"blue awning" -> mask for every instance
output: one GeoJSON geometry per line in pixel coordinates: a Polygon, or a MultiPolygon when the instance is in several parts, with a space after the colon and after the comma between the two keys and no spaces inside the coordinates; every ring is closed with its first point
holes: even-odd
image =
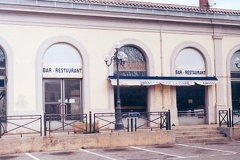
{"type": "MultiPolygon", "coordinates": [[[[161,85],[180,86],[189,86],[197,84],[202,85],[213,85],[217,84],[218,80],[216,77],[175,77],[149,76],[120,76],[119,79],[119,85],[124,86],[147,86],[156,85],[163,84],[161,85]]],[[[117,80],[116,76],[109,76],[109,78],[111,82],[112,85],[117,85],[117,80]]]]}

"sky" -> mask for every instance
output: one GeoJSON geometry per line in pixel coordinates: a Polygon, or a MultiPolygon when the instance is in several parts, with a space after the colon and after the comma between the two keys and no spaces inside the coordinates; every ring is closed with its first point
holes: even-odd
{"type": "MultiPolygon", "coordinates": [[[[240,0],[209,0],[216,4],[211,7],[213,8],[230,9],[239,10],[240,10],[240,0]]],[[[152,2],[159,3],[176,4],[184,5],[195,6],[199,6],[199,0],[135,0],[137,1],[141,1],[152,2]]]]}

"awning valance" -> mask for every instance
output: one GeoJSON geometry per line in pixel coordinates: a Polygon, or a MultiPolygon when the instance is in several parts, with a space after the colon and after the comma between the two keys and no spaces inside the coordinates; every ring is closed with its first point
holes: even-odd
{"type": "MultiPolygon", "coordinates": [[[[124,86],[148,86],[162,84],[162,85],[179,86],[188,86],[195,85],[195,83],[201,85],[213,85],[217,84],[218,81],[216,77],[171,77],[145,76],[120,76],[119,79],[119,85],[124,86]]],[[[109,78],[111,82],[112,85],[117,85],[117,77],[115,76],[109,76],[109,78]]]]}

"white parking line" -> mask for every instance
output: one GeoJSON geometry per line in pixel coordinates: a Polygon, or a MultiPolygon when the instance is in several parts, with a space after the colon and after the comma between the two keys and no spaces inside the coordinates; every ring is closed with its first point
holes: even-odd
{"type": "Polygon", "coordinates": [[[222,152],[230,154],[237,154],[237,152],[222,150],[216,149],[203,147],[197,146],[188,145],[184,144],[175,144],[177,145],[187,147],[195,148],[209,150],[213,151],[222,152]]]}
{"type": "Polygon", "coordinates": [[[170,154],[162,152],[150,150],[137,147],[133,146],[130,146],[128,147],[132,148],[140,150],[149,152],[156,153],[169,156],[180,158],[184,158],[186,157],[178,156],[179,155],[170,154]]]}
{"type": "Polygon", "coordinates": [[[110,157],[109,157],[99,154],[89,151],[85,149],[78,149],[81,151],[91,154],[101,157],[111,160],[118,160],[110,157]]]}
{"type": "Polygon", "coordinates": [[[31,154],[29,153],[24,153],[35,160],[41,160],[31,154]]]}

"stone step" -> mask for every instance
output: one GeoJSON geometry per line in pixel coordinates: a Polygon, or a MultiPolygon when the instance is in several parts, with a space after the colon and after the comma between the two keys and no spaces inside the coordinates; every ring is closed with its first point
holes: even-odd
{"type": "Polygon", "coordinates": [[[210,134],[219,134],[222,132],[218,130],[205,130],[207,131],[203,130],[199,130],[201,131],[175,131],[175,135],[177,136],[186,135],[195,135],[210,134]]]}
{"type": "Polygon", "coordinates": [[[178,138],[174,141],[177,143],[218,143],[229,142],[232,140],[228,137],[218,137],[216,138],[207,138],[191,139],[178,139],[178,138]]]}
{"type": "Polygon", "coordinates": [[[172,130],[177,131],[192,131],[207,130],[218,130],[218,127],[216,126],[201,126],[197,127],[199,126],[193,127],[190,126],[190,127],[183,126],[185,127],[181,126],[176,126],[178,127],[172,127],[172,130]]]}
{"type": "Polygon", "coordinates": [[[201,134],[199,135],[176,135],[175,138],[177,139],[181,139],[179,138],[184,139],[195,139],[208,138],[212,138],[225,137],[225,135],[223,134],[201,134]]]}
{"type": "Polygon", "coordinates": [[[173,129],[175,132],[175,139],[176,143],[197,143],[216,142],[223,142],[230,141],[230,138],[226,137],[225,134],[221,133],[222,132],[218,130],[218,126],[214,125],[201,125],[197,126],[174,126],[173,129]]]}

